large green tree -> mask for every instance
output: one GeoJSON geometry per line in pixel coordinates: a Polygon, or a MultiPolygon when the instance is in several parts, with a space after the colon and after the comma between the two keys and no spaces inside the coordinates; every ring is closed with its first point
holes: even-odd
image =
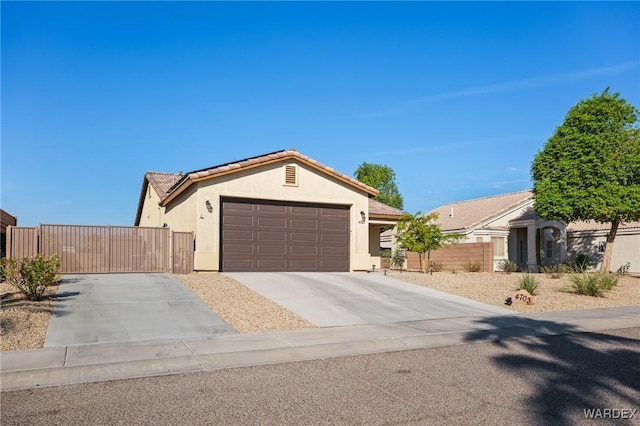
{"type": "Polygon", "coordinates": [[[385,165],[363,162],[356,170],[354,175],[356,179],[370,186],[379,190],[379,194],[375,199],[385,204],[399,209],[403,209],[403,198],[398,189],[395,179],[395,172],[389,167],[385,165]]]}
{"type": "Polygon", "coordinates": [[[638,127],[639,110],[617,94],[606,91],[582,100],[569,110],[562,125],[556,128],[553,134],[533,160],[531,168],[536,213],[544,219],[565,221],[588,220],[611,224],[606,243],[601,270],[605,272],[610,271],[613,246],[619,224],[640,219],[640,131],[638,127]]]}
{"type": "Polygon", "coordinates": [[[456,242],[464,236],[460,234],[444,234],[439,224],[437,224],[438,214],[437,212],[424,215],[419,211],[414,215],[406,214],[398,220],[396,238],[402,248],[412,252],[418,253],[419,257],[420,271],[426,271],[426,267],[430,267],[430,252],[441,248],[444,244],[456,242]],[[427,257],[426,265],[423,263],[425,253],[427,257]]]}

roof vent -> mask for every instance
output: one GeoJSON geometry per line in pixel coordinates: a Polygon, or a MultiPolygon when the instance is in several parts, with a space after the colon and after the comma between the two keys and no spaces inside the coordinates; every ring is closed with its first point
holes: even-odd
{"type": "Polygon", "coordinates": [[[297,170],[297,166],[293,164],[287,164],[289,165],[285,165],[285,185],[292,186],[297,186],[298,182],[297,177],[298,177],[297,170]]]}
{"type": "Polygon", "coordinates": [[[452,205],[450,208],[450,212],[449,217],[453,218],[454,216],[454,208],[452,205]]]}

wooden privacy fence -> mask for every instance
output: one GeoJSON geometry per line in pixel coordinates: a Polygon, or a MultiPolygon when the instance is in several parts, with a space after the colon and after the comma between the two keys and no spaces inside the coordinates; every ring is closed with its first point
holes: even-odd
{"type": "Polygon", "coordinates": [[[42,225],[38,228],[7,227],[7,256],[19,259],[40,254],[61,256],[61,273],[153,272],[180,271],[175,273],[189,273],[193,271],[193,232],[171,232],[169,228],[156,228],[113,226],[51,225],[42,225]]]}
{"type": "MultiPolygon", "coordinates": [[[[493,272],[493,243],[460,243],[454,244],[446,245],[439,249],[431,252],[430,257],[430,261],[442,262],[444,270],[449,270],[464,271],[464,266],[468,261],[482,263],[482,272],[493,272]]],[[[407,252],[407,270],[419,270],[420,267],[418,253],[407,252]]],[[[426,264],[426,253],[424,261],[426,264]]]]}

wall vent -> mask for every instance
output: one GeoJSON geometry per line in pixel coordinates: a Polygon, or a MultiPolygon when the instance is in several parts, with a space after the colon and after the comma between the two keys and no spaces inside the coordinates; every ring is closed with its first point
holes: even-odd
{"type": "Polygon", "coordinates": [[[292,164],[288,164],[290,165],[285,165],[285,185],[292,186],[297,186],[298,184],[298,179],[297,166],[292,164]]]}

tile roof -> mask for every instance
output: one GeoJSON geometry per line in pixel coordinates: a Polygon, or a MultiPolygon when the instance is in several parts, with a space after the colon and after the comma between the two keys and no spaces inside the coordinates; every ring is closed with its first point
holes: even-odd
{"type": "MultiPolygon", "coordinates": [[[[594,231],[609,231],[611,227],[611,223],[600,223],[593,221],[578,221],[570,223],[567,227],[567,232],[594,231]]],[[[640,229],[640,221],[634,221],[630,222],[620,223],[618,230],[629,229],[640,229]]]]}
{"type": "Polygon", "coordinates": [[[183,176],[182,174],[178,173],[148,172],[144,175],[149,182],[149,183],[156,192],[161,199],[163,199],[167,193],[183,176]]]}
{"type": "MultiPolygon", "coordinates": [[[[378,190],[367,185],[347,175],[343,174],[308,157],[299,153],[294,149],[289,149],[270,153],[233,162],[223,164],[189,172],[181,176],[177,182],[166,190],[161,198],[161,203],[164,205],[193,183],[198,181],[207,179],[232,173],[239,171],[277,162],[293,159],[308,165],[330,175],[367,193],[372,196],[378,195],[378,190]]],[[[165,185],[159,184],[156,189],[160,194],[160,190],[165,189],[165,185]]]]}
{"type": "Polygon", "coordinates": [[[402,210],[389,206],[371,198],[369,200],[369,205],[368,209],[369,211],[369,215],[380,216],[400,217],[405,214],[402,210]]]}
{"type": "Polygon", "coordinates": [[[517,192],[487,197],[469,200],[446,204],[432,211],[439,213],[439,222],[443,230],[460,230],[473,228],[481,223],[530,200],[533,201],[533,193],[530,191],[517,192]]]}

